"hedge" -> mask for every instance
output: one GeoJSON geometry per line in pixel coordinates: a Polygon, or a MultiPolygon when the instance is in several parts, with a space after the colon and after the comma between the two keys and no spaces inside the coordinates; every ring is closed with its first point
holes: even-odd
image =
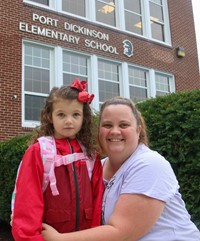
{"type": "MultiPolygon", "coordinates": [[[[163,155],[171,164],[175,172],[180,185],[180,190],[192,219],[199,229],[200,229],[200,154],[200,90],[196,90],[192,91],[182,92],[147,100],[141,103],[136,104],[138,108],[142,113],[147,125],[150,143],[150,147],[163,155]]],[[[0,143],[0,217],[0,221],[9,223],[10,217],[10,202],[15,180],[18,165],[27,147],[27,141],[30,137],[30,134],[13,138],[5,142],[0,143]]],[[[94,132],[96,133],[97,123],[97,117],[94,117],[95,126],[94,132]]]]}
{"type": "Polygon", "coordinates": [[[4,222],[9,223],[11,210],[11,197],[15,181],[18,166],[27,147],[27,139],[29,139],[30,135],[30,134],[22,136],[16,137],[6,142],[1,142],[0,145],[0,222],[4,222]]]}

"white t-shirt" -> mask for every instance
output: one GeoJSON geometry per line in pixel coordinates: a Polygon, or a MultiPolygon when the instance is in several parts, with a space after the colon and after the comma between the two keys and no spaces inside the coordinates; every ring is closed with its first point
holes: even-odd
{"type": "MultiPolygon", "coordinates": [[[[166,204],[163,212],[151,231],[141,238],[140,241],[200,241],[200,234],[198,229],[190,219],[190,216],[186,210],[184,201],[183,201],[179,192],[179,185],[170,163],[162,156],[158,152],[150,150],[146,145],[140,144],[135,151],[110,180],[109,182],[105,180],[106,187],[103,200],[103,221],[106,225],[114,209],[116,203],[120,195],[125,193],[134,194],[143,194],[150,197],[164,201],[166,204]]],[[[102,160],[103,166],[107,158],[102,160]]]]}

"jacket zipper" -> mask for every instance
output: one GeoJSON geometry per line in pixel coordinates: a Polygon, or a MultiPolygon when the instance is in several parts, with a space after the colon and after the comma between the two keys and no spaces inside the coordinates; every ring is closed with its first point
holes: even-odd
{"type": "MultiPolygon", "coordinates": [[[[79,229],[79,215],[80,211],[79,200],[79,192],[78,181],[75,165],[74,161],[72,164],[72,168],[74,176],[75,187],[76,193],[76,216],[75,231],[78,231],[79,229]]],[[[69,144],[71,151],[71,153],[75,153],[74,152],[73,146],[71,146],[70,141],[70,139],[68,139],[69,144]]]]}

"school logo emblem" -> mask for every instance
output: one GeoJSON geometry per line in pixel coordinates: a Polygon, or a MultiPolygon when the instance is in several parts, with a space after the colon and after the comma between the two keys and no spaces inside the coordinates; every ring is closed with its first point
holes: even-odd
{"type": "Polygon", "coordinates": [[[124,53],[123,51],[124,55],[125,55],[129,57],[131,57],[133,54],[133,47],[132,43],[128,40],[124,40],[123,43],[124,53]]]}

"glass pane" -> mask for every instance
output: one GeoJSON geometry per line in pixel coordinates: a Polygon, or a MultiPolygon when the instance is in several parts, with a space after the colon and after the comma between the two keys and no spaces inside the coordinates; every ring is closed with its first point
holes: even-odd
{"type": "Polygon", "coordinates": [[[39,47],[35,47],[37,46],[33,47],[33,57],[41,57],[42,55],[42,49],[39,47]]]}
{"type": "Polygon", "coordinates": [[[98,21],[112,26],[116,26],[115,15],[115,1],[107,0],[109,1],[96,1],[96,20],[98,21]]]}
{"type": "Polygon", "coordinates": [[[70,13],[84,17],[86,16],[85,9],[85,0],[62,0],[62,10],[70,13]]]}
{"type": "Polygon", "coordinates": [[[125,20],[126,30],[128,31],[142,35],[143,34],[142,23],[142,17],[138,15],[136,15],[130,12],[125,12],[125,20]]]}
{"type": "Polygon", "coordinates": [[[71,72],[73,73],[78,72],[78,66],[77,65],[73,65],[72,63],[71,68],[71,72]]]}
{"type": "Polygon", "coordinates": [[[151,0],[149,1],[157,4],[162,5],[162,0],[151,0]]]}
{"type": "Polygon", "coordinates": [[[49,5],[49,0],[30,0],[33,2],[42,4],[47,5],[49,5]]]}
{"type": "Polygon", "coordinates": [[[152,2],[150,2],[150,18],[151,24],[152,38],[162,41],[165,41],[164,34],[164,24],[163,7],[160,5],[158,5],[152,2]]]}
{"type": "Polygon", "coordinates": [[[169,77],[164,75],[156,74],[156,95],[163,95],[167,93],[170,93],[170,85],[169,81],[170,81],[169,77]]]}
{"type": "Polygon", "coordinates": [[[74,76],[82,80],[86,80],[88,77],[88,66],[87,68],[88,62],[88,58],[82,55],[80,55],[64,51],[63,54],[63,78],[64,84],[67,84],[68,80],[70,75],[73,76],[73,79],[70,76],[70,79],[74,80],[74,76]]]}
{"type": "Polygon", "coordinates": [[[140,0],[124,0],[124,6],[126,10],[129,10],[133,12],[141,14],[141,9],[140,0]]]}
{"type": "Polygon", "coordinates": [[[42,62],[40,58],[36,57],[34,57],[33,60],[33,66],[40,67],[42,64],[42,62]]]}
{"type": "Polygon", "coordinates": [[[42,57],[45,59],[49,59],[49,49],[46,49],[42,48],[41,53],[42,57]]]}
{"type": "Polygon", "coordinates": [[[68,85],[72,84],[72,83],[77,76],[76,75],[68,74],[63,74],[63,83],[64,85],[68,85]]]}
{"type": "Polygon", "coordinates": [[[168,94],[169,93],[158,91],[156,91],[156,96],[163,96],[168,94]]]}
{"type": "Polygon", "coordinates": [[[43,106],[46,98],[44,97],[37,96],[25,95],[25,120],[28,121],[39,121],[40,119],[40,113],[41,109],[43,106]]]}
{"type": "Polygon", "coordinates": [[[81,75],[87,75],[87,68],[84,67],[86,66],[81,66],[80,64],[79,69],[79,71],[81,75]]]}
{"type": "Polygon", "coordinates": [[[147,87],[147,74],[145,70],[138,69],[133,67],[129,67],[129,84],[134,85],[142,86],[143,87],[147,87]]]}
{"type": "Polygon", "coordinates": [[[111,62],[100,60],[98,62],[98,71],[99,89],[99,101],[102,102],[109,98],[120,95],[119,82],[119,65],[111,62]]]}
{"type": "Polygon", "coordinates": [[[130,98],[135,102],[141,101],[147,99],[148,95],[147,88],[147,71],[145,70],[139,69],[134,67],[130,67],[129,65],[129,82],[130,98]]]}
{"type": "Polygon", "coordinates": [[[130,86],[130,98],[136,103],[143,100],[147,99],[147,89],[142,88],[138,87],[130,86]]]}
{"type": "Polygon", "coordinates": [[[157,21],[162,22],[164,21],[163,14],[163,10],[162,6],[157,5],[152,3],[150,3],[150,11],[151,19],[157,21]]]}
{"type": "Polygon", "coordinates": [[[98,74],[99,78],[109,80],[115,81],[119,81],[119,68],[118,64],[113,63],[105,61],[103,61],[99,60],[98,63],[98,74]]]}
{"type": "Polygon", "coordinates": [[[155,39],[162,41],[165,41],[164,36],[164,26],[160,24],[154,22],[154,23],[151,24],[152,34],[152,38],[155,39]]]}
{"type": "Polygon", "coordinates": [[[27,44],[26,46],[25,44],[25,51],[26,55],[32,56],[32,46],[31,46],[27,44]]]}
{"type": "Polygon", "coordinates": [[[28,91],[40,93],[44,93],[48,94],[50,89],[50,80],[49,71],[47,70],[36,68],[25,66],[25,91],[28,91]]]}
{"type": "MultiPolygon", "coordinates": [[[[66,85],[71,85],[73,82],[75,78],[79,77],[80,76],[69,74],[63,73],[63,84],[66,85]]],[[[80,78],[78,79],[88,81],[88,78],[80,78]]]]}
{"type": "Polygon", "coordinates": [[[119,84],[109,82],[105,81],[99,80],[99,101],[102,102],[103,102],[107,99],[115,96],[119,96],[119,84]]]}
{"type": "Polygon", "coordinates": [[[34,46],[36,45],[31,45],[27,44],[25,47],[25,64],[28,65],[32,65],[36,67],[49,68],[50,66],[50,50],[44,47],[34,46]]]}

